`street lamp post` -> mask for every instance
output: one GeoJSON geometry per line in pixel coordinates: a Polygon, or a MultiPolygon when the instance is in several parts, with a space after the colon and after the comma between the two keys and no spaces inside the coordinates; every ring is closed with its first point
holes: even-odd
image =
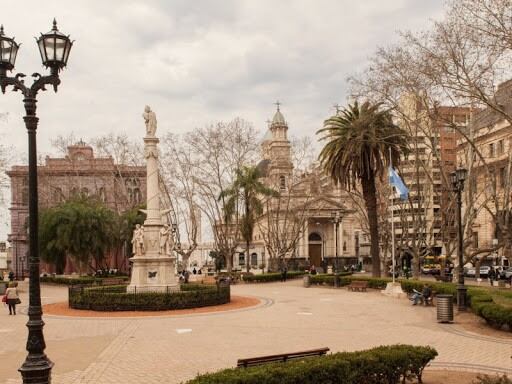
{"type": "Polygon", "coordinates": [[[28,354],[23,364],[19,369],[23,379],[23,383],[29,384],[49,384],[51,380],[51,370],[53,365],[44,352],[46,347],[43,334],[43,326],[39,276],[38,227],[37,157],[36,140],[36,133],[38,122],[36,111],[37,95],[39,91],[44,91],[47,85],[51,85],[56,93],[60,83],[59,72],[66,66],[70,50],[73,44],[69,37],[58,31],[55,19],[52,30],[36,39],[41,56],[42,63],[45,67],[50,69],[50,75],[43,76],[38,73],[33,74],[34,81],[30,87],[25,84],[24,80],[25,74],[19,72],[14,76],[8,76],[7,72],[14,69],[19,46],[14,39],[5,36],[3,26],[0,26],[0,87],[3,94],[8,86],[12,86],[14,91],[20,91],[23,96],[23,101],[26,114],[23,118],[28,132],[28,151],[29,211],[29,301],[28,313],[29,319],[27,323],[28,335],[26,346],[28,354]]]}
{"type": "Polygon", "coordinates": [[[462,210],[462,192],[464,188],[464,184],[467,174],[467,170],[463,168],[459,168],[451,174],[451,181],[457,196],[457,220],[458,254],[458,262],[459,266],[458,271],[457,298],[458,311],[466,311],[467,300],[466,293],[467,290],[464,284],[463,254],[464,250],[463,243],[462,210]]]}
{"type": "Polygon", "coordinates": [[[339,287],[340,282],[339,279],[339,271],[338,254],[339,256],[338,249],[338,235],[339,223],[341,222],[342,218],[340,211],[336,211],[331,213],[333,222],[335,225],[335,273],[336,271],[334,283],[335,287],[339,287]]]}

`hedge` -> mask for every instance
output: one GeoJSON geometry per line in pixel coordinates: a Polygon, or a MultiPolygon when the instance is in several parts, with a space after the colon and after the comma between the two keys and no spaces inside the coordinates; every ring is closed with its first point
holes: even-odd
{"type": "Polygon", "coordinates": [[[154,311],[193,308],[224,304],[230,302],[230,285],[224,286],[187,284],[181,286],[181,291],[161,292],[156,292],[126,293],[126,286],[94,287],[74,287],[69,289],[69,307],[76,309],[82,309],[100,311],[154,311]]]}
{"type": "Polygon", "coordinates": [[[67,278],[69,277],[49,276],[40,277],[40,282],[44,283],[48,283],[64,285],[84,285],[97,284],[101,284],[103,279],[121,279],[126,281],[130,278],[127,276],[113,276],[102,278],[89,276],[75,277],[67,278]]]}
{"type": "Polygon", "coordinates": [[[430,347],[403,345],[393,345],[391,346],[381,346],[366,351],[337,353],[321,357],[315,357],[299,360],[294,360],[284,363],[276,363],[253,367],[228,369],[213,373],[199,376],[187,382],[187,384],[306,384],[328,383],[349,384],[395,384],[403,380],[417,378],[420,383],[423,370],[428,363],[438,355],[437,351],[430,347]]]}
{"type": "MultiPolygon", "coordinates": [[[[313,285],[329,285],[334,286],[334,281],[335,275],[333,274],[319,274],[315,275],[311,275],[310,278],[310,283],[313,285]]],[[[339,277],[351,276],[353,272],[343,272],[339,273],[339,277]]],[[[343,281],[343,279],[340,280],[341,285],[347,285],[348,283],[347,281],[343,281]]]]}
{"type": "MultiPolygon", "coordinates": [[[[512,332],[512,307],[499,304],[494,301],[492,297],[501,296],[512,300],[512,293],[477,287],[467,287],[467,294],[472,311],[477,315],[485,319],[488,324],[495,328],[501,329],[505,328],[512,332]]],[[[437,294],[452,294],[455,301],[457,291],[456,284],[444,282],[428,282],[411,279],[402,279],[397,281],[399,281],[403,290],[408,293],[412,293],[414,289],[421,291],[425,283],[428,283],[432,289],[437,294]]],[[[369,288],[378,289],[384,289],[387,283],[393,280],[386,278],[377,278],[358,276],[345,276],[341,278],[341,286],[349,285],[351,281],[367,281],[369,288]]],[[[324,276],[320,275],[321,280],[324,276]]]]}
{"type": "MultiPolygon", "coordinates": [[[[283,278],[281,273],[263,273],[265,274],[251,275],[243,275],[243,281],[248,282],[272,282],[279,281],[283,278]]],[[[291,271],[287,273],[287,279],[297,278],[302,276],[307,272],[301,271],[291,271]]]]}

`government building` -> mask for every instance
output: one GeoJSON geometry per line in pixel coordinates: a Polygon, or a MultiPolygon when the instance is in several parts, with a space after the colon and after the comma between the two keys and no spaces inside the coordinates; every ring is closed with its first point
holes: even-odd
{"type": "MultiPolygon", "coordinates": [[[[38,184],[39,206],[40,210],[54,206],[74,196],[95,196],[105,203],[107,207],[119,213],[139,205],[145,201],[146,189],[146,170],[144,166],[117,164],[112,157],[95,157],[92,147],[81,141],[68,147],[66,156],[57,158],[46,157],[44,165],[38,166],[38,184]]],[[[11,268],[17,276],[22,277],[28,275],[28,238],[27,234],[28,220],[28,166],[13,166],[7,173],[10,178],[11,192],[11,232],[7,237],[12,246],[12,263],[11,268]]],[[[113,252],[106,260],[111,269],[128,270],[127,260],[123,252],[113,252]]],[[[72,260],[68,258],[65,273],[77,272],[72,260]]],[[[41,271],[54,273],[53,266],[42,264],[41,271]]]]}

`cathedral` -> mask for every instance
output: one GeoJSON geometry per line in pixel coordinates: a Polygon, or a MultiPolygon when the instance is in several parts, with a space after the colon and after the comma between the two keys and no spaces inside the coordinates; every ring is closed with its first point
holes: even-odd
{"type": "Polygon", "coordinates": [[[285,262],[290,269],[300,269],[313,265],[326,271],[338,263],[339,267],[360,264],[364,266],[370,264],[368,238],[363,232],[361,217],[361,211],[356,209],[356,201],[350,193],[332,183],[331,179],[323,173],[318,165],[305,172],[294,169],[292,157],[292,148],[288,135],[288,125],[278,105],[277,109],[261,144],[261,161],[256,165],[264,184],[279,192],[279,196],[263,198],[264,211],[255,228],[249,255],[245,255],[245,249],[241,246],[233,260],[233,268],[244,271],[247,261],[255,272],[259,270],[276,270],[285,262]]]}

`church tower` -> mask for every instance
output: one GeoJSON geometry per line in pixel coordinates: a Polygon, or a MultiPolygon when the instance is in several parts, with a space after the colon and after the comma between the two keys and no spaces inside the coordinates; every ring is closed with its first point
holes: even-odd
{"type": "Polygon", "coordinates": [[[277,108],[269,127],[270,134],[265,143],[266,148],[264,150],[269,161],[267,175],[270,182],[282,190],[287,189],[291,180],[293,169],[293,164],[291,158],[291,145],[287,136],[288,126],[280,109],[280,103],[276,102],[277,108]]]}

